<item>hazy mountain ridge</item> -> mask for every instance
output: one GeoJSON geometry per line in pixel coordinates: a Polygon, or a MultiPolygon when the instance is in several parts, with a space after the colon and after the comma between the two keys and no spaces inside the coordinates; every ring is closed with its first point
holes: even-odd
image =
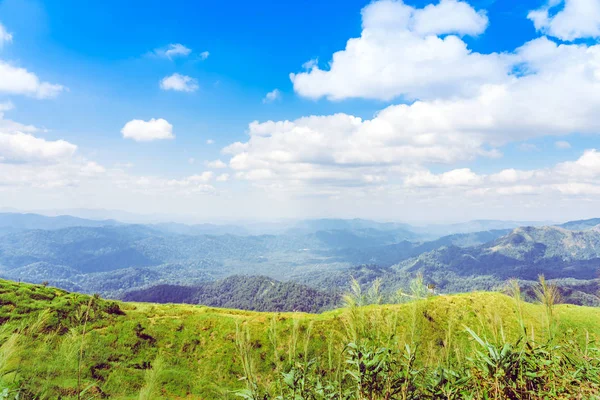
{"type": "MultiPolygon", "coordinates": [[[[351,273],[366,282],[381,277],[387,290],[392,291],[404,286],[416,273],[421,272],[442,291],[450,292],[497,288],[507,278],[515,277],[534,281],[541,272],[551,279],[573,278],[587,281],[597,278],[600,261],[600,227],[593,225],[595,220],[574,221],[560,226],[523,227],[454,234],[428,241],[422,240],[423,234],[407,232],[407,224],[381,223],[363,220],[341,220],[325,219],[301,222],[285,233],[265,235],[203,234],[202,229],[218,229],[211,225],[188,225],[176,224],[132,225],[115,223],[99,226],[77,226],[48,229],[21,230],[0,236],[0,276],[10,279],[37,282],[48,281],[52,284],[66,289],[117,297],[128,291],[163,284],[198,285],[223,279],[233,275],[263,275],[283,281],[293,280],[323,290],[347,286],[351,273]],[[586,230],[571,230],[564,227],[586,227],[586,230]],[[415,239],[406,240],[405,235],[415,239]]],[[[34,218],[28,215],[25,219],[47,225],[56,220],[50,217],[34,218]]],[[[475,221],[470,226],[500,226],[502,221],[475,221]]],[[[80,220],[63,219],[61,223],[72,223],[80,220]]],[[[231,225],[223,227],[225,231],[238,228],[231,225]]],[[[20,219],[11,214],[12,221],[20,219]]]]}

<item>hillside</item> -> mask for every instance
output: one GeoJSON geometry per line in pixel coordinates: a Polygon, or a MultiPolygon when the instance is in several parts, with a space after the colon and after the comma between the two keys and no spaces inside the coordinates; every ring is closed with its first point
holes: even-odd
{"type": "Polygon", "coordinates": [[[397,266],[399,270],[411,271],[434,272],[440,268],[463,276],[492,275],[500,279],[515,277],[535,280],[538,274],[545,274],[549,278],[564,278],[593,279],[597,277],[600,264],[600,229],[584,231],[572,231],[556,227],[523,227],[514,230],[508,234],[488,243],[471,248],[445,247],[423,254],[416,258],[404,261],[397,266]]]}
{"type": "Polygon", "coordinates": [[[140,290],[128,292],[121,299],[125,301],[141,302],[198,304],[208,306],[260,311],[280,312],[284,311],[317,312],[334,308],[340,304],[340,295],[334,291],[324,292],[293,282],[281,282],[262,276],[233,276],[219,281],[201,283],[195,286],[167,285],[160,285],[140,290]]]}
{"type": "MultiPolygon", "coordinates": [[[[154,394],[154,398],[235,398],[232,390],[244,388],[245,364],[252,362],[252,374],[262,385],[267,384],[278,365],[305,354],[334,364],[342,363],[344,340],[357,312],[379,327],[376,332],[390,334],[399,349],[407,342],[419,349],[416,362],[423,367],[438,362],[427,357],[431,352],[449,355],[450,348],[468,355],[477,344],[462,327],[470,326],[483,337],[500,340],[499,328],[507,340],[516,340],[519,330],[518,313],[523,313],[524,325],[535,331],[539,341],[544,334],[544,320],[541,306],[523,304],[517,309],[513,299],[497,293],[479,293],[437,297],[410,304],[368,307],[354,310],[337,310],[321,314],[248,312],[188,305],[165,305],[111,302],[47,287],[0,281],[0,351],[0,384],[20,389],[23,398],[75,398],[79,388],[96,397],[137,398],[144,390],[154,394]],[[78,385],[78,369],[82,380],[78,385]]],[[[600,309],[560,305],[555,311],[560,331],[583,339],[583,331],[589,332],[590,340],[600,337],[600,309]]],[[[372,340],[385,340],[378,334],[372,340]]]]}
{"type": "Polygon", "coordinates": [[[479,246],[464,248],[453,246],[443,247],[401,262],[393,268],[399,276],[407,276],[419,272],[426,276],[442,290],[450,292],[477,289],[490,289],[497,286],[509,278],[516,278],[526,281],[535,281],[538,275],[543,274],[546,278],[560,280],[569,279],[580,280],[580,294],[572,284],[566,292],[568,301],[581,298],[586,293],[593,296],[585,304],[600,304],[597,291],[588,291],[593,285],[589,284],[599,277],[600,259],[600,229],[594,228],[584,231],[573,231],[558,227],[524,227],[515,229],[508,234],[488,243],[479,246]]]}

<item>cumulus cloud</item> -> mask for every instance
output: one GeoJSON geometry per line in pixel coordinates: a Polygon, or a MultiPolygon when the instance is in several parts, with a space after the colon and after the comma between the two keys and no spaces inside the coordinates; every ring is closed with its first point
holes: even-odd
{"type": "Polygon", "coordinates": [[[583,195],[590,195],[600,193],[600,152],[594,148],[585,151],[577,160],[558,163],[550,168],[527,170],[505,169],[493,174],[477,174],[469,169],[458,169],[438,174],[434,174],[429,171],[420,171],[404,178],[404,186],[409,187],[457,189],[468,187],[469,193],[477,195],[530,195],[534,194],[545,195],[551,193],[576,196],[583,195]]]}
{"type": "MultiPolygon", "coordinates": [[[[518,71],[499,83],[486,83],[470,96],[419,100],[412,103],[389,106],[380,111],[371,119],[363,119],[347,114],[303,117],[293,121],[278,121],[254,122],[249,125],[247,141],[234,143],[224,148],[224,153],[232,156],[229,163],[238,178],[259,182],[324,181],[330,184],[379,184],[393,177],[397,169],[416,169],[431,163],[451,164],[480,157],[501,157],[500,148],[506,144],[550,135],[563,136],[576,132],[584,134],[600,134],[600,116],[597,112],[600,107],[600,45],[560,45],[547,38],[538,38],[527,43],[505,57],[512,60],[511,70],[518,71]]],[[[354,79],[344,81],[351,85],[354,79]]]]}
{"type": "Polygon", "coordinates": [[[211,145],[215,143],[216,142],[212,139],[207,139],[206,142],[207,145],[211,145]]]}
{"type": "Polygon", "coordinates": [[[488,19],[484,11],[476,12],[467,2],[452,0],[442,0],[436,5],[430,4],[422,9],[415,9],[412,14],[412,30],[417,33],[423,35],[436,35],[453,33],[463,35],[470,35],[475,36],[484,32],[488,24],[488,19]]]}
{"type": "Polygon", "coordinates": [[[262,102],[266,104],[266,103],[270,103],[275,101],[281,99],[281,93],[279,89],[275,89],[272,91],[267,93],[263,99],[262,102]]]}
{"type": "Polygon", "coordinates": [[[126,123],[121,132],[124,138],[131,139],[141,142],[168,139],[172,139],[175,137],[172,131],[174,127],[164,119],[155,119],[153,118],[148,121],[134,119],[126,123]]]}
{"type": "Polygon", "coordinates": [[[59,93],[65,90],[64,86],[41,81],[36,75],[23,68],[17,67],[4,61],[0,61],[0,93],[7,94],[12,94],[25,95],[41,99],[44,99],[56,97],[59,93]]]}
{"type": "Polygon", "coordinates": [[[596,0],[550,0],[547,4],[540,9],[532,11],[528,14],[528,18],[533,22],[536,29],[544,34],[568,41],[584,38],[596,38],[600,37],[600,3],[596,0]],[[554,11],[561,6],[563,7],[558,12],[554,11]]]}
{"type": "Polygon", "coordinates": [[[12,134],[0,133],[0,162],[7,163],[42,162],[42,163],[55,162],[72,157],[77,150],[77,146],[66,141],[62,140],[50,141],[36,137],[30,134],[17,132],[12,134]]]}
{"type": "Polygon", "coordinates": [[[166,90],[170,90],[186,92],[192,92],[196,91],[199,87],[196,79],[177,73],[171,75],[164,78],[160,81],[160,85],[161,89],[166,90]]]}
{"type": "Polygon", "coordinates": [[[186,57],[191,53],[191,49],[179,43],[170,44],[165,48],[155,49],[154,54],[160,57],[171,59],[178,57],[186,57]]]}
{"type": "Polygon", "coordinates": [[[484,84],[504,82],[510,69],[508,57],[498,54],[483,54],[472,52],[458,35],[477,35],[484,31],[488,23],[485,13],[475,11],[468,3],[452,0],[443,0],[438,4],[419,9],[409,6],[398,0],[381,0],[370,4],[362,10],[363,29],[360,37],[348,40],[346,48],[333,54],[328,70],[321,70],[314,61],[307,65],[308,71],[290,75],[295,91],[302,96],[313,98],[327,97],[332,100],[339,100],[358,97],[387,100],[400,96],[405,96],[411,99],[455,96],[461,94],[471,94],[484,84]]]}
{"type": "Polygon", "coordinates": [[[569,149],[571,148],[571,144],[567,141],[556,141],[555,143],[555,147],[558,149],[569,149]]]}
{"type": "Polygon", "coordinates": [[[209,51],[204,51],[200,53],[200,57],[202,60],[206,60],[210,55],[209,51]]]}

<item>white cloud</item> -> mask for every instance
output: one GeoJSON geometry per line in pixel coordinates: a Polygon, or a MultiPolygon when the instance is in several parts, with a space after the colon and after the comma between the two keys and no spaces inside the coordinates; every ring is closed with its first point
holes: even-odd
{"type": "Polygon", "coordinates": [[[550,0],[545,6],[528,14],[528,18],[533,21],[536,30],[548,35],[567,41],[571,41],[583,38],[596,38],[600,37],[600,2],[597,0],[550,0]],[[563,5],[563,8],[557,12],[552,13],[559,5],[563,5]]]}
{"type": "Polygon", "coordinates": [[[227,168],[227,164],[226,164],[222,161],[219,159],[216,160],[208,162],[205,163],[208,168],[219,169],[227,168]]]}
{"type": "Polygon", "coordinates": [[[217,183],[218,182],[225,182],[229,180],[229,174],[225,173],[221,174],[216,178],[217,183]]]}
{"type": "Polygon", "coordinates": [[[595,149],[590,149],[585,151],[581,157],[578,160],[560,163],[555,167],[555,172],[562,176],[565,176],[571,179],[594,179],[600,177],[600,152],[595,149]]]}
{"type": "Polygon", "coordinates": [[[577,160],[559,163],[552,167],[544,169],[524,170],[506,169],[490,175],[479,175],[468,169],[453,170],[439,174],[433,174],[429,171],[423,171],[404,177],[404,183],[406,187],[433,188],[445,188],[450,189],[465,186],[471,186],[471,193],[479,195],[529,195],[536,194],[545,196],[551,193],[575,196],[591,195],[600,193],[600,152],[595,149],[588,149],[577,160]]]}
{"type": "Polygon", "coordinates": [[[178,57],[186,57],[191,53],[191,49],[181,44],[177,43],[175,44],[170,44],[165,48],[158,49],[154,50],[154,54],[160,57],[171,59],[178,57]]]}
{"type": "Polygon", "coordinates": [[[161,89],[166,90],[170,90],[188,92],[192,92],[196,91],[199,87],[196,79],[183,75],[176,73],[172,75],[164,78],[160,81],[160,85],[161,89]]]}
{"type": "Polygon", "coordinates": [[[435,35],[452,33],[475,36],[484,32],[488,24],[488,19],[485,12],[476,12],[467,2],[452,0],[442,0],[436,5],[430,4],[422,9],[413,10],[413,30],[422,35],[435,35]]]}
{"type": "Polygon", "coordinates": [[[504,82],[483,85],[473,95],[417,101],[412,103],[389,106],[379,112],[370,120],[344,114],[304,117],[294,121],[278,121],[254,122],[249,125],[247,141],[233,143],[223,149],[223,153],[232,155],[229,164],[237,172],[236,177],[263,184],[291,185],[295,182],[312,183],[326,183],[330,185],[378,185],[386,181],[393,181],[398,169],[415,171],[428,164],[435,163],[451,164],[483,156],[496,157],[501,155],[499,148],[505,144],[552,135],[563,136],[576,132],[584,134],[600,134],[600,45],[559,45],[546,38],[540,38],[525,44],[507,57],[512,60],[511,69],[519,69],[519,74],[508,76],[504,82]],[[364,177],[377,176],[376,180],[364,177]]]}
{"type": "Polygon", "coordinates": [[[164,119],[156,119],[152,118],[150,121],[136,120],[132,120],[126,123],[121,132],[124,138],[132,139],[136,141],[150,141],[166,139],[172,139],[175,137],[172,132],[172,125],[164,119]]]}
{"type": "Polygon", "coordinates": [[[206,60],[209,56],[211,54],[207,51],[205,51],[200,53],[200,57],[202,60],[206,60]]]}
{"type": "Polygon", "coordinates": [[[12,134],[0,133],[0,163],[12,163],[35,162],[49,163],[67,159],[73,156],[77,149],[75,145],[63,140],[50,141],[36,137],[30,134],[17,132],[12,134]]]}
{"type": "Polygon", "coordinates": [[[206,142],[207,145],[211,145],[215,143],[216,142],[212,139],[207,139],[206,142]]]}
{"type": "Polygon", "coordinates": [[[416,9],[398,0],[380,0],[370,4],[362,10],[363,26],[361,37],[348,40],[345,49],[334,54],[328,70],[321,70],[316,63],[305,64],[311,70],[290,75],[295,91],[302,96],[313,98],[327,97],[332,100],[339,100],[358,97],[387,100],[400,96],[405,96],[412,99],[454,96],[461,94],[471,94],[477,91],[482,84],[505,82],[510,69],[507,57],[497,54],[481,54],[470,51],[465,43],[456,34],[476,35],[484,32],[488,21],[484,13],[477,12],[466,3],[453,0],[442,0],[438,5],[430,5],[422,9],[416,9]]]}
{"type": "Polygon", "coordinates": [[[265,103],[270,103],[281,99],[281,93],[279,89],[275,89],[272,91],[267,93],[265,97],[263,98],[262,102],[265,103]]]}
{"type": "Polygon", "coordinates": [[[40,81],[36,75],[23,68],[17,67],[0,60],[0,93],[7,94],[13,94],[25,95],[43,99],[56,97],[59,93],[65,90],[65,86],[40,81]]]}
{"type": "Polygon", "coordinates": [[[555,144],[555,148],[560,149],[569,149],[571,148],[571,144],[567,141],[556,141],[555,144]]]}
{"type": "Polygon", "coordinates": [[[0,23],[0,48],[1,48],[7,43],[11,43],[13,39],[13,37],[12,33],[9,33],[4,25],[0,23]]]}
{"type": "Polygon", "coordinates": [[[82,175],[87,176],[94,176],[100,174],[106,173],[106,169],[104,167],[97,163],[92,161],[88,161],[90,162],[87,162],[81,167],[81,171],[82,175]]]}
{"type": "Polygon", "coordinates": [[[196,161],[195,158],[191,157],[188,160],[188,164],[192,165],[195,164],[196,161]]]}
{"type": "Polygon", "coordinates": [[[535,174],[535,172],[529,171],[524,171],[513,169],[505,169],[501,171],[490,176],[490,181],[494,183],[509,184],[513,184],[519,181],[526,180],[532,178],[535,174]]]}
{"type": "Polygon", "coordinates": [[[407,177],[404,181],[406,186],[423,187],[449,187],[472,186],[479,184],[483,179],[467,168],[462,169],[456,169],[437,175],[432,174],[428,171],[421,172],[407,177]]]}

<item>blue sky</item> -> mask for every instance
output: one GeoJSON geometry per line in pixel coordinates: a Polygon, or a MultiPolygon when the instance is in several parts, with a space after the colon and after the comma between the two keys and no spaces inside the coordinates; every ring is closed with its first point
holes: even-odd
{"type": "Polygon", "coordinates": [[[596,153],[600,120],[594,116],[600,81],[600,5],[597,0],[535,1],[490,0],[456,1],[341,1],[271,2],[106,1],[102,2],[6,0],[0,2],[1,41],[0,96],[4,112],[0,131],[0,206],[26,210],[96,208],[165,214],[198,220],[329,216],[421,221],[484,218],[525,219],[559,219],[592,216],[600,193],[600,153],[596,153]]]}

